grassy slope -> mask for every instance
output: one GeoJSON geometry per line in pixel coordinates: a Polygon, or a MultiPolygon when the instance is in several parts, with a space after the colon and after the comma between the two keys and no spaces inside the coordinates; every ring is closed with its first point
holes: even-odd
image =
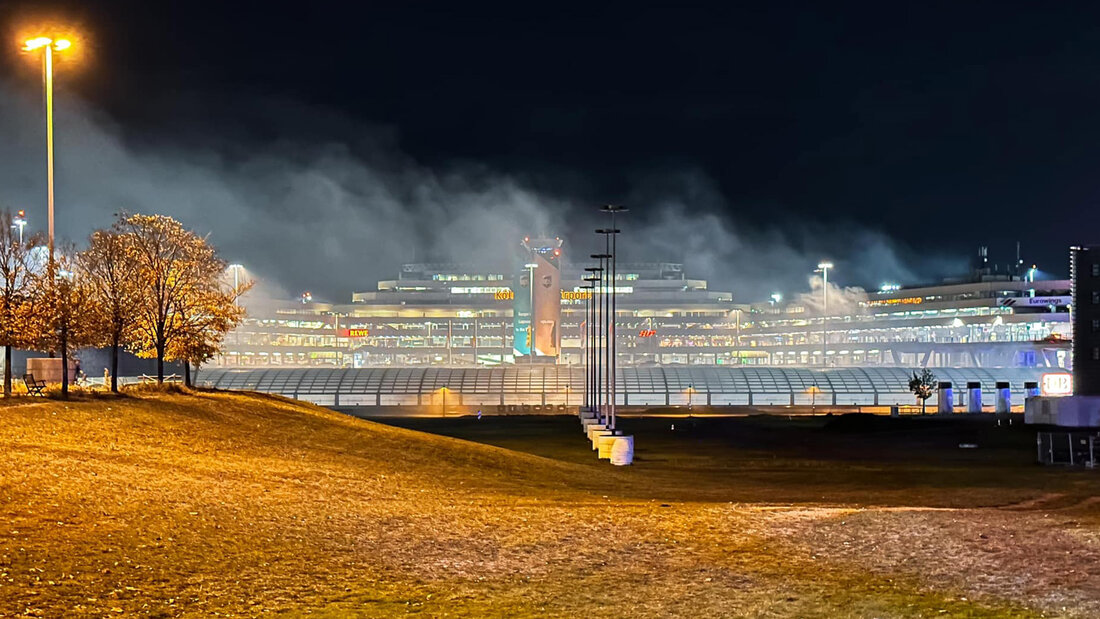
{"type": "MultiPolygon", "coordinates": [[[[515,614],[622,616],[809,616],[1028,615],[1036,608],[1086,615],[1093,611],[1099,573],[1084,568],[1067,578],[1070,567],[1099,563],[1095,515],[1077,499],[1090,492],[1089,480],[1045,476],[1078,511],[974,509],[932,510],[897,508],[939,495],[926,489],[909,502],[897,484],[923,476],[918,470],[883,478],[870,474],[853,485],[843,481],[860,463],[833,475],[810,459],[763,462],[758,454],[743,460],[744,481],[729,463],[714,468],[705,458],[660,464],[660,455],[639,450],[639,466],[617,471],[574,456],[553,459],[356,420],[309,406],[257,395],[199,394],[69,402],[39,401],[0,409],[0,615],[34,613],[50,616],[142,611],[161,616],[313,610],[325,614],[472,616],[515,614]]],[[[1050,492],[1036,477],[1019,488],[977,482],[950,490],[946,503],[963,503],[966,488],[985,488],[970,503],[1024,501],[1050,492]]],[[[550,445],[568,434],[540,431],[550,445]]]]}

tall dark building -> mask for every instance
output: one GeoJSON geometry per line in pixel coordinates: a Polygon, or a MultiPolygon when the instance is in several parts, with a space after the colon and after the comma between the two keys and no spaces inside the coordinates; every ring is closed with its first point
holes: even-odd
{"type": "Polygon", "coordinates": [[[1100,246],[1071,246],[1072,314],[1072,340],[1074,391],[1076,395],[1087,395],[1100,396],[1100,246]]]}

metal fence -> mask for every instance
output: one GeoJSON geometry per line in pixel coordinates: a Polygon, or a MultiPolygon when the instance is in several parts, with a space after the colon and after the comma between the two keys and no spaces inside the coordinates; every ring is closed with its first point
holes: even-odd
{"type": "Polygon", "coordinates": [[[1100,437],[1097,433],[1075,432],[1038,432],[1037,437],[1037,451],[1038,461],[1043,464],[1052,465],[1084,466],[1088,468],[1095,468],[1097,455],[1100,450],[1100,437]]]}

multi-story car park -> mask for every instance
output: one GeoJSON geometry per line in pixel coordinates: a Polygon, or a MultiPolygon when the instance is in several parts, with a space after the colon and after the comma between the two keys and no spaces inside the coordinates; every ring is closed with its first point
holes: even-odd
{"type": "MultiPolygon", "coordinates": [[[[731,293],[710,291],[705,280],[689,278],[679,263],[619,264],[616,286],[619,366],[714,365],[956,367],[1066,367],[1069,363],[1069,280],[1029,281],[1017,277],[976,275],[963,281],[842,296],[829,301],[829,315],[823,321],[815,291],[788,303],[735,303],[731,293]]],[[[250,317],[227,338],[225,350],[212,364],[221,367],[422,367],[426,366],[467,367],[550,362],[572,367],[581,365],[586,298],[580,265],[565,265],[562,272],[561,355],[552,359],[513,356],[512,272],[450,264],[410,264],[403,267],[397,279],[378,282],[376,290],[354,293],[349,304],[245,299],[250,317]]]]}

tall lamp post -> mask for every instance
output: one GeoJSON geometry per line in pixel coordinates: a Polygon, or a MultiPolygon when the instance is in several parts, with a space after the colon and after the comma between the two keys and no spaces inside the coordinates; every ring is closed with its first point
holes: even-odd
{"type": "Polygon", "coordinates": [[[20,209],[12,221],[12,227],[18,229],[19,239],[20,246],[23,243],[24,229],[27,223],[24,210],[20,209]]]}
{"type": "Polygon", "coordinates": [[[596,324],[599,320],[599,285],[602,268],[598,267],[586,267],[585,271],[590,275],[584,278],[593,292],[590,302],[590,316],[588,328],[588,345],[590,386],[589,391],[589,409],[597,412],[599,401],[599,373],[598,340],[599,329],[596,324]]]}
{"type": "Polygon", "coordinates": [[[618,205],[606,204],[600,210],[610,215],[610,228],[604,230],[611,238],[610,258],[611,268],[611,292],[609,322],[609,378],[610,424],[611,430],[615,429],[616,390],[617,346],[616,314],[617,276],[617,236],[621,231],[615,227],[615,216],[629,210],[625,207],[618,205]]]}
{"type": "Polygon", "coordinates": [[[244,266],[238,263],[230,264],[228,268],[232,271],[233,275],[234,289],[234,304],[239,306],[238,297],[238,291],[240,287],[240,279],[239,275],[244,266]]]}
{"type": "Polygon", "coordinates": [[[598,274],[600,278],[598,285],[599,289],[599,295],[597,299],[598,311],[596,346],[597,356],[597,407],[600,412],[600,416],[605,424],[609,424],[608,410],[607,405],[609,391],[607,383],[609,368],[607,353],[609,342],[606,326],[609,316],[608,276],[610,271],[609,253],[592,254],[590,258],[599,260],[600,268],[598,274]]]}
{"type": "Polygon", "coordinates": [[[584,335],[584,369],[585,375],[583,407],[591,409],[591,389],[592,385],[591,376],[591,324],[592,292],[593,286],[590,278],[586,277],[582,280],[589,283],[579,286],[585,295],[585,319],[583,335],[584,335]]]}
{"type": "Polygon", "coordinates": [[[38,37],[25,41],[23,51],[30,52],[43,50],[45,102],[47,135],[47,164],[48,230],[49,262],[52,267],[54,260],[54,144],[53,135],[53,53],[69,49],[72,45],[69,40],[61,39],[56,40],[46,37],[38,37]]]}
{"type": "Polygon", "coordinates": [[[822,367],[827,366],[827,325],[828,303],[828,272],[834,265],[830,262],[819,263],[817,272],[821,272],[823,276],[823,300],[822,323],[822,367]]]}

